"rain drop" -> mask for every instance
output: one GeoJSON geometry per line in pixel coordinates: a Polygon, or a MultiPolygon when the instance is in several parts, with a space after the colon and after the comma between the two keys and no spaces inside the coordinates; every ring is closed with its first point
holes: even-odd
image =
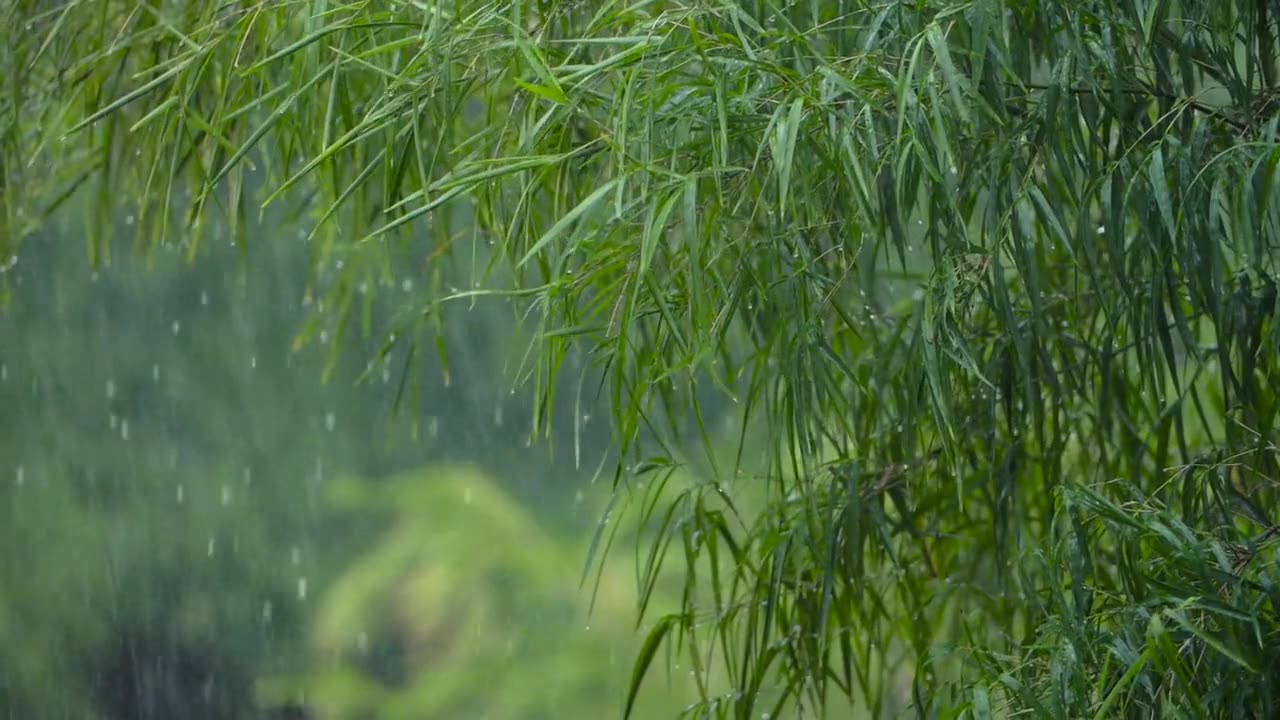
{"type": "Polygon", "coordinates": [[[225,507],[229,505],[231,501],[231,489],[229,485],[223,484],[221,487],[221,496],[220,500],[223,507],[225,507]]]}
{"type": "Polygon", "coordinates": [[[15,483],[18,487],[22,487],[25,483],[25,471],[23,466],[19,465],[16,469],[15,483]]]}
{"type": "Polygon", "coordinates": [[[114,380],[108,380],[106,384],[106,397],[109,399],[113,399],[115,395],[116,389],[115,385],[114,380]]]}
{"type": "Polygon", "coordinates": [[[185,494],[184,486],[182,484],[178,484],[176,490],[176,501],[179,503],[183,503],[185,494]]]}
{"type": "Polygon", "coordinates": [[[129,438],[129,425],[127,420],[121,420],[121,435],[122,439],[127,441],[129,438]]]}
{"type": "Polygon", "coordinates": [[[307,598],[308,590],[308,582],[306,577],[299,577],[297,584],[297,592],[299,600],[304,600],[307,598]]]}
{"type": "Polygon", "coordinates": [[[256,355],[251,355],[250,360],[250,365],[251,369],[256,369],[257,362],[256,357],[256,355]]]}
{"type": "Polygon", "coordinates": [[[464,491],[464,504],[469,506],[472,502],[472,492],[471,488],[466,488],[464,491]]]}
{"type": "Polygon", "coordinates": [[[171,327],[173,335],[177,336],[179,334],[181,327],[180,321],[174,320],[171,327]]]}
{"type": "Polygon", "coordinates": [[[152,370],[152,374],[153,382],[158,384],[160,377],[160,368],[158,364],[153,364],[152,370]]]}
{"type": "Polygon", "coordinates": [[[299,547],[295,545],[291,547],[290,552],[290,560],[293,565],[298,565],[301,561],[301,551],[299,547]]]}
{"type": "Polygon", "coordinates": [[[203,290],[202,289],[200,301],[202,306],[207,306],[209,302],[207,291],[203,290]]]}
{"type": "Polygon", "coordinates": [[[7,381],[8,377],[7,368],[7,364],[0,364],[0,381],[7,381]]]}
{"type": "Polygon", "coordinates": [[[334,431],[336,424],[336,415],[332,412],[328,412],[325,417],[325,425],[327,430],[331,432],[334,431]]]}
{"type": "Polygon", "coordinates": [[[135,219],[134,215],[130,214],[125,217],[125,223],[127,226],[131,226],[135,224],[135,219]]]}

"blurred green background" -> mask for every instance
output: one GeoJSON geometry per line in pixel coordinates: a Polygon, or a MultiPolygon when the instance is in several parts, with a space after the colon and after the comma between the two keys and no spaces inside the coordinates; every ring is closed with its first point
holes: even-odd
{"type": "MultiPolygon", "coordinates": [[[[62,222],[24,243],[21,259],[0,282],[0,502],[0,716],[8,718],[595,718],[620,714],[643,629],[636,630],[635,528],[624,525],[599,579],[583,576],[589,546],[612,493],[607,423],[586,392],[565,399],[550,443],[529,440],[530,395],[511,382],[524,351],[515,308],[496,301],[451,307],[445,325],[448,373],[435,349],[416,352],[402,384],[405,350],[397,346],[377,365],[382,338],[349,331],[339,345],[321,329],[301,351],[293,343],[320,296],[307,286],[309,249],[293,230],[257,229],[247,252],[228,246],[207,248],[193,265],[175,250],[144,260],[119,247],[112,262],[93,268],[75,223],[62,222]]],[[[424,262],[407,247],[366,307],[373,327],[384,327],[424,283],[424,262]]],[[[647,681],[636,715],[673,718],[695,695],[674,661],[647,681]]],[[[681,571],[673,562],[653,604],[676,603],[681,571]]],[[[589,381],[595,371],[575,357],[561,371],[589,381]]],[[[117,236],[127,240],[132,218],[117,218],[117,236]]],[[[466,281],[465,262],[447,269],[466,281]]]]}

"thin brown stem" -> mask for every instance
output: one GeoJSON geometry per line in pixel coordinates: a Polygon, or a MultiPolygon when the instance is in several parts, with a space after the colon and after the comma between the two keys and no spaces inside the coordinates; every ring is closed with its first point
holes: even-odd
{"type": "MultiPolygon", "coordinates": [[[[1120,91],[1128,95],[1143,96],[1153,100],[1158,99],[1171,100],[1185,105],[1195,111],[1207,115],[1223,122],[1240,131],[1248,130],[1248,124],[1229,116],[1224,110],[1207,105],[1195,99],[1174,94],[1163,93],[1146,88],[1125,88],[1120,91]]],[[[1076,96],[1096,95],[1097,91],[1089,88],[1071,87],[1064,90],[1069,93],[1076,96]]],[[[1024,83],[1023,87],[1030,90],[1046,91],[1051,89],[1051,85],[1032,83],[1024,83]]]]}

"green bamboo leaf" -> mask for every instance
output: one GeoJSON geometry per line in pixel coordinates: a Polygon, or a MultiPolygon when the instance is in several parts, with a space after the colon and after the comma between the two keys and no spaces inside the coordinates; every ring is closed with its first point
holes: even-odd
{"type": "Polygon", "coordinates": [[[990,697],[988,692],[985,687],[977,686],[973,692],[972,709],[974,720],[989,720],[993,717],[992,713],[990,697]]]}
{"type": "Polygon", "coordinates": [[[1149,646],[1136,661],[1126,671],[1111,688],[1106,697],[1093,715],[1094,720],[1105,720],[1112,717],[1112,709],[1121,698],[1124,692],[1138,677],[1150,661],[1153,649],[1149,646]]]}
{"type": "Polygon", "coordinates": [[[1175,221],[1175,215],[1169,195],[1169,186],[1165,171],[1162,149],[1157,146],[1151,154],[1148,167],[1148,176],[1154,198],[1162,220],[1170,238],[1176,237],[1175,221]]]}
{"type": "MultiPolygon", "coordinates": [[[[580,581],[580,587],[585,584],[592,568],[596,565],[595,561],[600,541],[611,518],[616,505],[621,496],[619,492],[613,492],[596,525],[587,552],[580,581]]],[[[588,613],[594,608],[595,598],[594,592],[589,604],[588,613]]],[[[614,522],[615,528],[618,523],[614,522]]]]}
{"type": "Polygon", "coordinates": [[[517,37],[516,43],[521,53],[543,84],[537,85],[526,83],[517,79],[517,83],[526,89],[559,104],[568,102],[568,98],[560,84],[550,69],[540,51],[532,44],[522,37],[517,37]]]}
{"type": "Polygon", "coordinates": [[[1150,44],[1152,40],[1157,27],[1158,20],[1157,19],[1161,14],[1161,10],[1164,0],[1146,0],[1145,7],[1140,15],[1142,35],[1145,43],[1150,44]]]}
{"type": "Polygon", "coordinates": [[[641,647],[634,665],[625,705],[624,718],[630,718],[641,686],[654,657],[662,643],[670,632],[672,627],[683,620],[681,615],[672,613],[664,616],[656,621],[641,647]]]}
{"type": "Polygon", "coordinates": [[[457,186],[438,195],[430,201],[407,212],[393,220],[381,226],[376,230],[359,239],[356,244],[364,244],[399,228],[433,211],[469,190],[468,186],[457,186]]]}
{"type": "Polygon", "coordinates": [[[519,79],[514,80],[519,86],[532,93],[538,96],[556,103],[564,103],[568,102],[568,98],[560,88],[552,86],[546,86],[529,83],[519,79]]]}
{"type": "Polygon", "coordinates": [[[523,266],[546,247],[557,239],[589,211],[609,192],[623,179],[619,177],[611,180],[593,191],[576,206],[561,218],[541,236],[519,261],[516,266],[523,266]]]}
{"type": "Polygon", "coordinates": [[[337,62],[336,60],[323,67],[278,106],[250,135],[235,152],[212,177],[207,180],[202,195],[206,194],[216,186],[257,144],[290,110],[295,102],[329,73],[337,62]]]}
{"type": "Polygon", "coordinates": [[[958,116],[967,125],[973,124],[968,108],[968,100],[967,83],[958,71],[951,57],[947,41],[939,25],[935,23],[930,25],[926,32],[926,36],[934,55],[940,66],[958,116]]]}
{"type": "Polygon", "coordinates": [[[269,65],[296,53],[303,49],[328,36],[340,32],[363,29],[386,28],[392,28],[396,27],[414,29],[420,29],[419,24],[397,21],[375,21],[373,22],[345,23],[337,23],[317,30],[299,39],[282,49],[269,55],[245,69],[242,74],[247,75],[257,73],[269,65]]]}
{"type": "Polygon", "coordinates": [[[187,63],[183,62],[175,65],[141,86],[118,98],[74,125],[67,131],[68,135],[75,133],[95,123],[131,103],[150,93],[165,82],[176,75],[187,67],[187,63]]]}
{"type": "Polygon", "coordinates": [[[177,96],[170,96],[143,117],[133,124],[129,129],[129,133],[135,133],[157,119],[163,117],[178,101],[177,96]]]}
{"type": "Polygon", "coordinates": [[[787,114],[783,116],[781,106],[773,124],[772,153],[779,183],[779,218],[785,222],[790,188],[795,150],[804,108],[803,98],[796,98],[790,105],[787,114]]]}
{"type": "Polygon", "coordinates": [[[1216,633],[1209,631],[1190,621],[1181,609],[1169,608],[1164,611],[1164,615],[1175,621],[1181,627],[1194,635],[1212,649],[1244,670],[1251,673],[1259,672],[1256,665],[1245,657],[1238,649],[1230,647],[1225,640],[1216,633]]]}
{"type": "Polygon", "coordinates": [[[645,275],[648,271],[660,240],[665,231],[669,218],[677,203],[682,198],[684,191],[684,187],[677,187],[669,192],[665,200],[659,205],[651,206],[652,213],[649,221],[646,225],[642,239],[639,269],[640,275],[645,275]]]}

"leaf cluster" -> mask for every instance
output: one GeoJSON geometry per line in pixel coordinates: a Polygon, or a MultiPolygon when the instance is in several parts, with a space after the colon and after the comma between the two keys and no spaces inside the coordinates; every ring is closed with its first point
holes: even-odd
{"type": "MultiPolygon", "coordinates": [[[[545,429],[568,347],[587,347],[602,368],[618,448],[633,462],[685,463],[691,453],[714,480],[652,513],[661,531],[654,559],[679,546],[691,567],[683,611],[661,619],[641,654],[638,679],[659,645],[673,641],[699,658],[696,674],[724,663],[730,688],[706,687],[696,714],[737,717],[857,696],[878,714],[909,701],[922,713],[963,706],[985,716],[991,698],[950,702],[944,689],[988,671],[942,649],[963,644],[1027,659],[1037,678],[1068,687],[1074,662],[1039,663],[1038,628],[1068,620],[1062,605],[1035,603],[1020,579],[1046,557],[1051,578],[1086,555],[1060,553],[1065,496],[1163,503],[1189,531],[1176,547],[1208,573],[1211,556],[1191,539],[1273,520],[1278,373],[1280,212],[1276,11],[1266,2],[1191,3],[1168,0],[849,2],[730,1],[142,3],[98,0],[57,5],[18,2],[19,23],[32,29],[10,45],[4,188],[42,168],[137,200],[142,238],[173,240],[173,213],[186,213],[181,242],[194,246],[201,218],[217,210],[234,219],[265,203],[288,201],[315,221],[316,258],[344,263],[331,303],[341,324],[355,277],[386,268],[389,242],[421,242],[427,268],[460,246],[491,269],[494,286],[459,290],[436,285],[409,313],[437,324],[442,303],[490,293],[513,297],[537,332],[524,376],[542,399],[533,430],[545,429]],[[1215,521],[1196,508],[1228,491],[1166,468],[1242,457],[1230,499],[1250,512],[1215,521]],[[911,665],[905,694],[888,681],[894,662],[911,665]],[[765,488],[749,508],[736,498],[765,488]],[[715,450],[728,434],[736,452],[715,450]]],[[[1134,655],[1173,673],[1210,714],[1271,715],[1275,702],[1261,690],[1214,697],[1183,651],[1242,661],[1240,681],[1264,688],[1270,668],[1184,601],[1201,595],[1190,571],[1168,576],[1170,599],[1112,661],[1133,670],[1092,693],[1055,694],[1059,713],[1162,710],[1134,655]]],[[[1046,683],[1022,680],[1008,702],[1039,708],[1046,683]]],[[[1124,572],[1114,602],[1133,612],[1145,601],[1124,572]]],[[[1164,550],[1145,540],[1132,542],[1134,568],[1164,550]]],[[[1160,537],[1171,520],[1140,513],[1137,522],[1160,537]]],[[[15,193],[5,190],[8,223],[16,223],[15,193]]],[[[1082,604],[1090,623],[1110,622],[1082,604]]]]}

